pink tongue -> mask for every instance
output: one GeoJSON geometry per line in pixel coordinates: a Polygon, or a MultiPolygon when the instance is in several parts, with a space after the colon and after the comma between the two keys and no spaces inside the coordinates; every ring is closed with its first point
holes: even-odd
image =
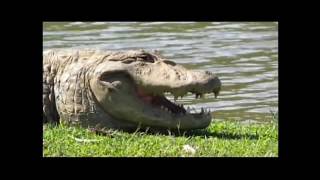
{"type": "Polygon", "coordinates": [[[153,98],[152,96],[148,95],[140,88],[137,89],[137,93],[139,97],[140,99],[141,97],[142,101],[143,101],[147,103],[151,103],[151,102],[153,98]]]}

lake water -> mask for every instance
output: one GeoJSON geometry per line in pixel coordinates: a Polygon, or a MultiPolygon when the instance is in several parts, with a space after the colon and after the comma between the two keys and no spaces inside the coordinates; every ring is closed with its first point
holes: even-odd
{"type": "Polygon", "coordinates": [[[272,117],[270,111],[278,112],[278,22],[45,22],[43,25],[43,49],[57,48],[76,47],[96,48],[111,50],[125,50],[134,49],[159,50],[162,55],[190,69],[198,69],[211,71],[217,74],[221,80],[223,86],[219,96],[216,100],[212,94],[207,95],[204,99],[195,99],[194,95],[189,94],[182,99],[177,100],[193,108],[196,112],[202,107],[210,108],[213,112],[215,118],[225,120],[238,120],[244,122],[261,122],[270,121],[272,117]]]}

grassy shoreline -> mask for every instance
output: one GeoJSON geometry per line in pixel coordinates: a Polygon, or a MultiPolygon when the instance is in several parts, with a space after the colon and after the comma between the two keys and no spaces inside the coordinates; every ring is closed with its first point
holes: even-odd
{"type": "Polygon", "coordinates": [[[215,121],[205,130],[198,130],[189,132],[178,136],[173,134],[154,134],[142,132],[129,133],[118,131],[111,131],[106,135],[99,135],[86,129],[75,127],[69,127],[62,124],[58,126],[48,125],[44,125],[43,144],[43,156],[46,157],[278,157],[278,129],[277,122],[270,122],[259,124],[242,124],[238,122],[230,121],[215,121]]]}

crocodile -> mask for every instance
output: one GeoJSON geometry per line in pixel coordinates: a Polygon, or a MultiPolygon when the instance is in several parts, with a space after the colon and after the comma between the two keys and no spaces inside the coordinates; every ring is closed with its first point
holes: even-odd
{"type": "Polygon", "coordinates": [[[110,129],[133,130],[138,127],[142,128],[194,130],[208,127],[212,120],[212,112],[201,108],[201,112],[194,112],[192,113],[184,108],[183,104],[177,103],[176,98],[182,97],[188,93],[194,93],[196,98],[202,97],[208,93],[212,93],[217,97],[221,88],[221,82],[215,74],[208,71],[200,71],[188,69],[164,57],[157,52],[149,52],[145,50],[109,51],[98,49],[54,49],[43,51],[43,123],[51,122],[56,123],[64,122],[73,125],[79,125],[85,127],[101,129],[104,128],[110,129]],[[166,97],[166,93],[173,95],[174,99],[170,100],[166,97]]]}

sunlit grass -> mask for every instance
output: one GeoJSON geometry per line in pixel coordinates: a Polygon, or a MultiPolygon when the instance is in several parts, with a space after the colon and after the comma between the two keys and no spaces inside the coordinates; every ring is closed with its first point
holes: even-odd
{"type": "Polygon", "coordinates": [[[103,136],[86,129],[77,127],[70,127],[62,124],[58,126],[50,125],[44,125],[43,154],[46,157],[58,156],[69,157],[162,157],[249,157],[264,156],[278,157],[278,126],[276,121],[260,124],[243,124],[233,121],[221,121],[213,122],[206,130],[196,130],[188,132],[178,132],[158,133],[143,132],[139,131],[133,133],[129,133],[120,131],[107,131],[103,136]]]}

